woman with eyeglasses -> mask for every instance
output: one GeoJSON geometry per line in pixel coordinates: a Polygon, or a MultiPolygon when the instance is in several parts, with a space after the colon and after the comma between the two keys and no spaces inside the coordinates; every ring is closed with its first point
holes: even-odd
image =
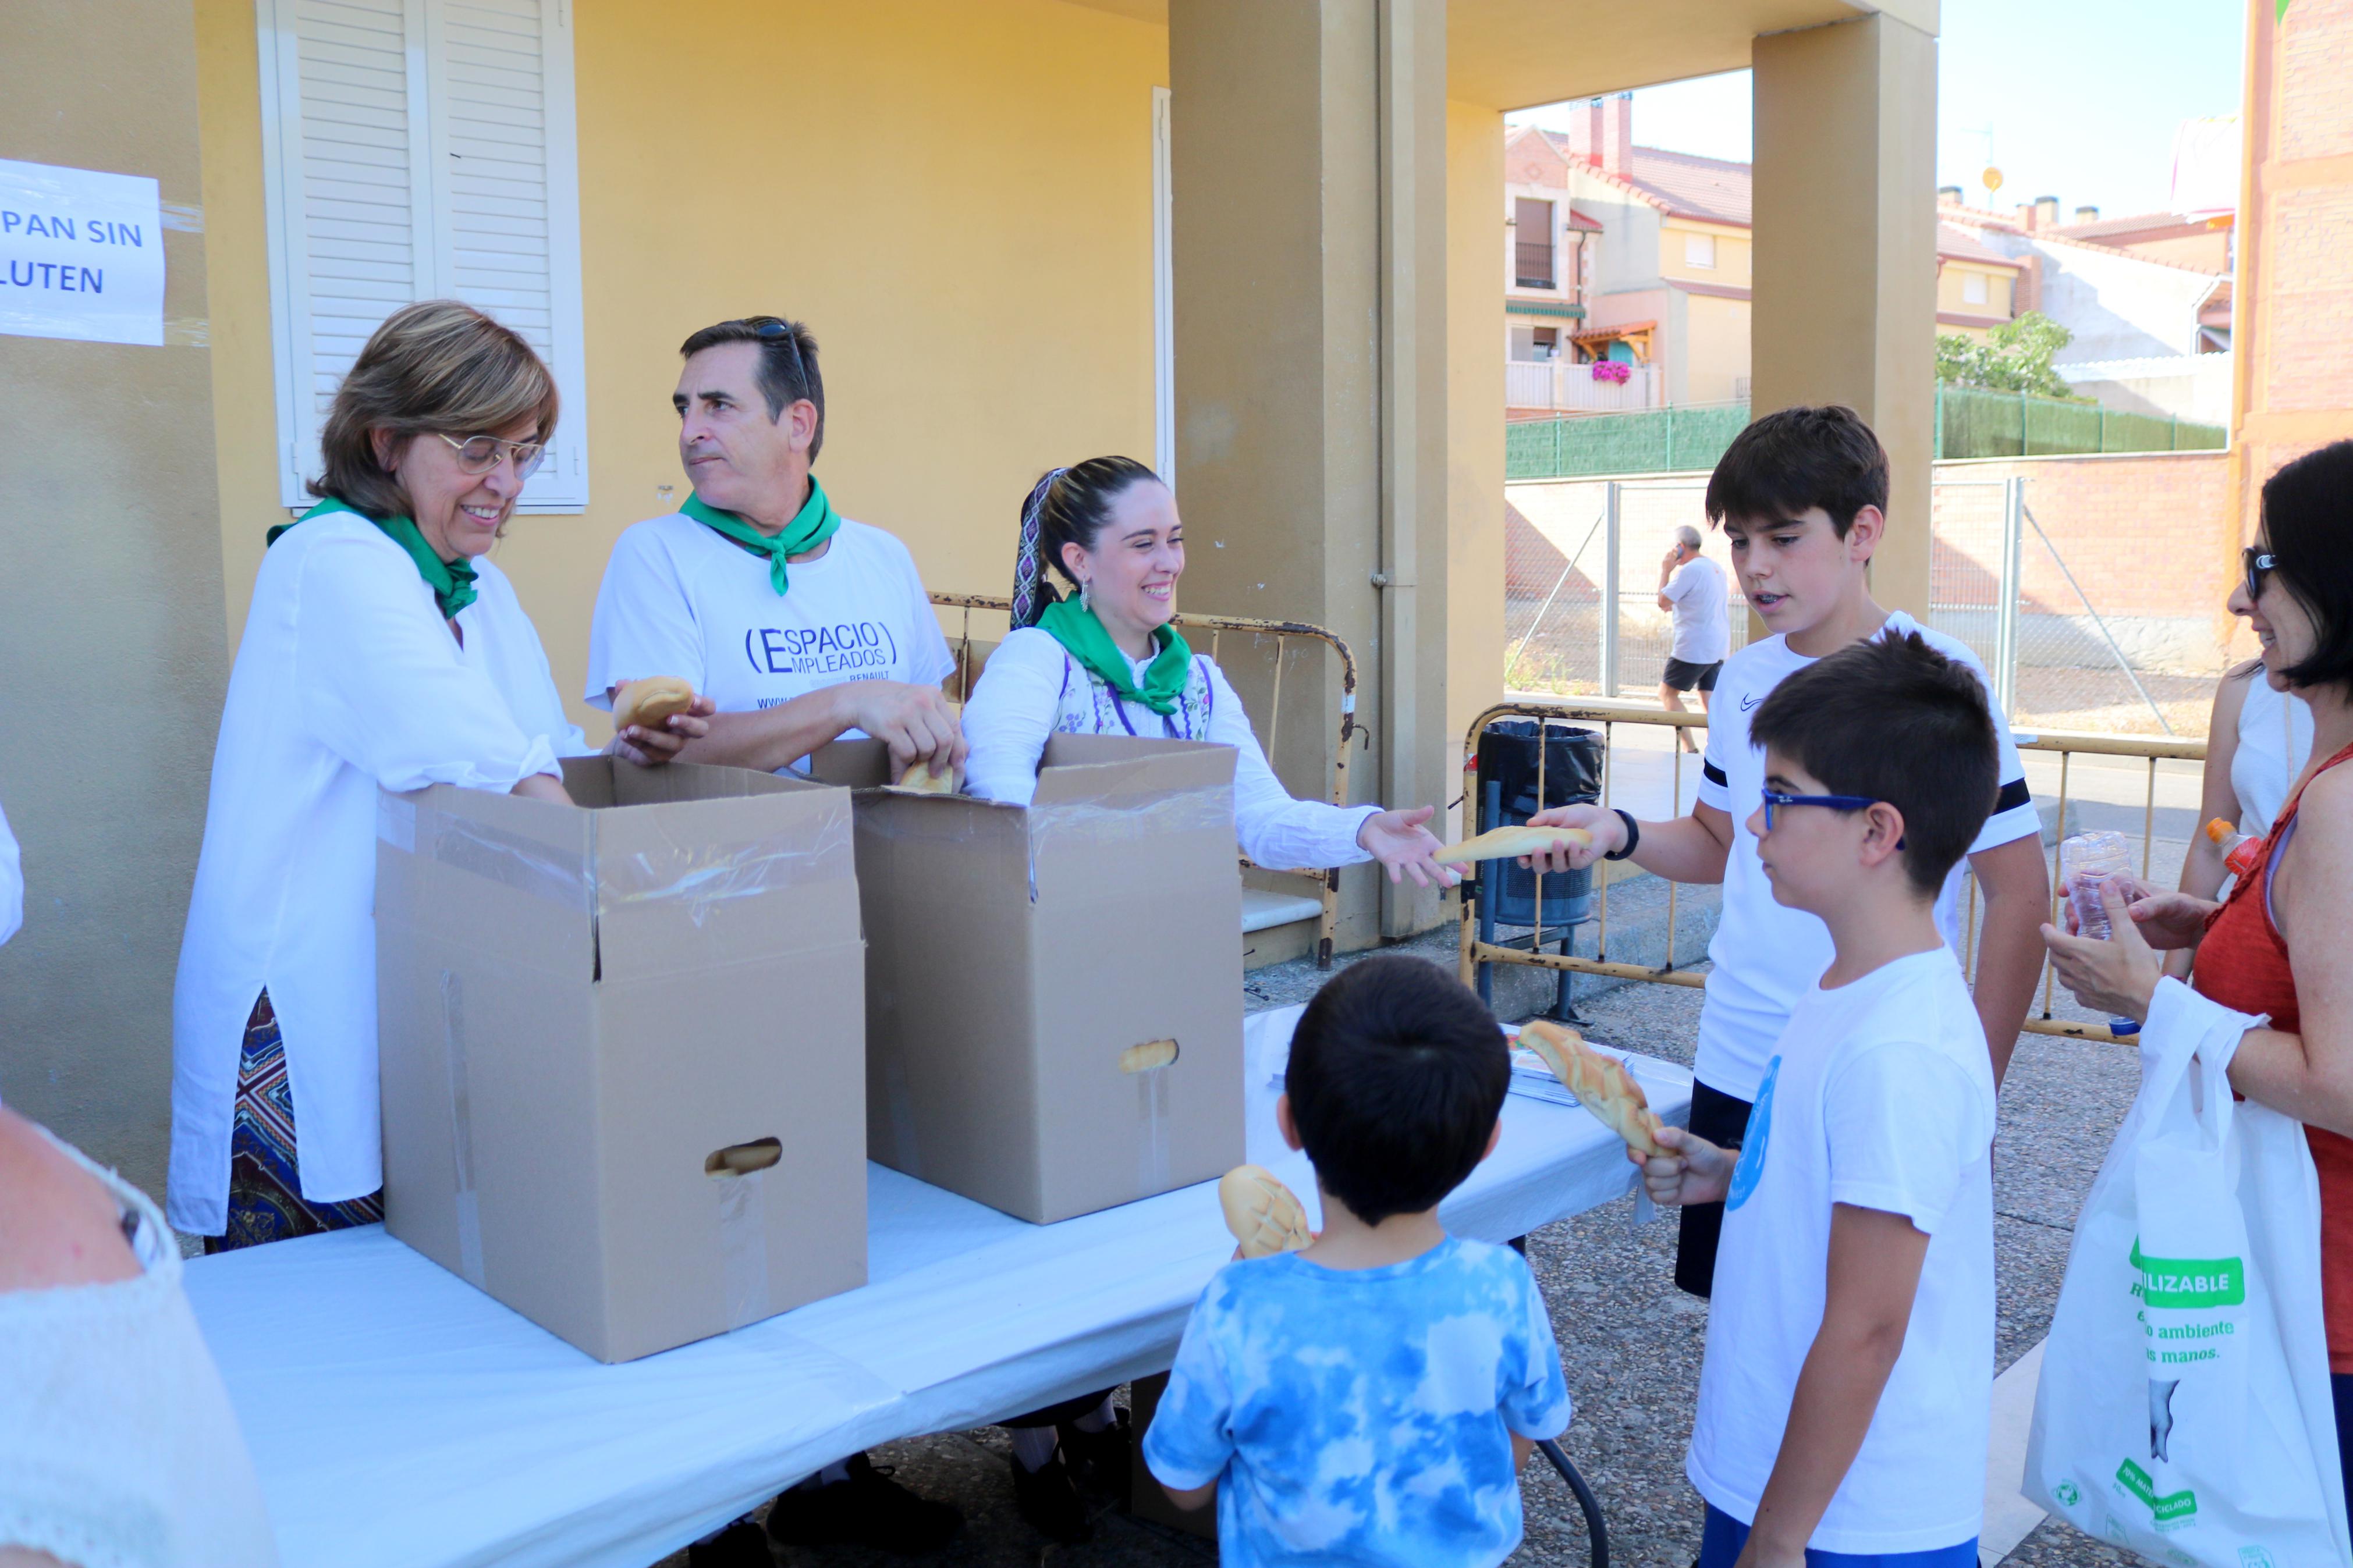
{"type": "MultiPolygon", "coordinates": [[[[444,783],[564,803],[558,758],[592,750],[565,717],[537,635],[503,574],[484,557],[508,520],[557,419],[558,397],[550,372],[520,336],[467,305],[443,300],[405,307],[376,330],[338,389],[322,434],[322,474],[309,486],[320,500],[298,520],[271,529],[228,686],[174,994],[174,1124],[167,1204],[171,1224],[218,1251],[381,1218],[374,922],[377,794],[444,783]]],[[[679,734],[636,738],[618,748],[639,762],[662,761],[700,721],[681,716],[679,734]]]]}
{"type": "Polygon", "coordinates": [[[2302,1121],[2318,1179],[2322,1294],[2344,1485],[2353,1501],[2353,441],[2338,441],[2284,466],[2263,486],[2261,542],[2245,552],[2246,576],[2231,606],[2248,618],[2262,647],[2263,677],[2275,691],[2301,697],[2312,712],[2311,754],[2263,840],[2255,866],[2220,904],[2180,891],[2160,891],[2123,878],[2110,917],[2119,940],[2100,942],[2043,928],[2060,977],[2086,1005],[2146,1021],[2166,951],[2194,950],[2193,989],[2227,1008],[2269,1020],[2242,1035],[2227,1071],[2237,1094],[2302,1121]]]}

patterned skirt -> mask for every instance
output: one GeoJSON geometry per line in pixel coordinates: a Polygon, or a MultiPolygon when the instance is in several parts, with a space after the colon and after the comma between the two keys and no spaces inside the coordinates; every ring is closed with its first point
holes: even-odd
{"type": "Polygon", "coordinates": [[[266,990],[248,1016],[243,1043],[235,1102],[226,1235],[205,1238],[205,1252],[210,1254],[382,1221],[382,1193],[338,1203],[310,1203],[301,1195],[293,1105],[280,1033],[266,990]]]}

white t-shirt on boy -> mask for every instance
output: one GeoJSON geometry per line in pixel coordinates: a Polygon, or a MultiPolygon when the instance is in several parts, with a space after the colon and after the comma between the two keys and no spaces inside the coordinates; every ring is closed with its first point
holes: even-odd
{"type": "Polygon", "coordinates": [[[1995,1095],[1986,1040],[1956,957],[1943,947],[1902,957],[1838,989],[1807,988],[1765,1069],[1725,1205],[1687,1476],[1711,1505],[1744,1522],[1752,1522],[1782,1440],[1801,1368],[1822,1321],[1833,1204],[1902,1215],[1930,1238],[1905,1340],[1862,1444],[1809,1544],[1817,1551],[1867,1555],[1936,1551],[1971,1540],[1981,1529],[1993,1354],[1994,1290],[1990,1146],[1995,1126],[1995,1095]]]}
{"type": "Polygon", "coordinates": [[[635,523],[617,540],[599,593],[592,624],[586,700],[609,710],[609,689],[629,680],[661,675],[685,679],[726,713],[768,709],[827,686],[866,679],[935,687],[954,670],[954,661],[910,553],[897,538],[883,531],[844,519],[822,558],[788,566],[788,592],[780,597],[772,584],[770,561],[681,512],[635,523]]]}
{"type": "MultiPolygon", "coordinates": [[[[1730,814],[1732,832],[1695,1053],[1694,1076],[1704,1084],[1741,1100],[1753,1100],[1768,1056],[1799,999],[1830,964],[1834,952],[1827,928],[1812,914],[1777,902],[1746,823],[1762,801],[1765,753],[1748,740],[1749,716],[1780,681],[1815,660],[1789,650],[1784,635],[1744,647],[1726,661],[1716,684],[1697,801],[1730,814]]],[[[1998,805],[1969,848],[1973,854],[2042,832],[2008,723],[1996,711],[2000,792],[1998,805]]],[[[1875,636],[1893,637],[1917,631],[1931,647],[1965,665],[1985,683],[1983,666],[1967,645],[1896,610],[1875,636]]],[[[1960,942],[1965,866],[1956,864],[1936,903],[1936,923],[1957,952],[1960,942]]]]}

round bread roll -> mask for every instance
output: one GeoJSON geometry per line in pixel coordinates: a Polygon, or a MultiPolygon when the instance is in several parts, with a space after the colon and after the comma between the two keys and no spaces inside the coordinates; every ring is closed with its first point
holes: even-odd
{"type": "Polygon", "coordinates": [[[954,795],[956,790],[956,780],[953,770],[947,773],[934,775],[927,761],[918,760],[902,774],[893,788],[912,793],[943,795],[954,795]]]}
{"type": "Polygon", "coordinates": [[[1300,1201],[1276,1175],[1255,1163],[1232,1168],[1219,1182],[1219,1194],[1227,1226],[1236,1237],[1243,1258],[1257,1258],[1305,1248],[1314,1240],[1300,1201]]]}
{"type": "Polygon", "coordinates": [[[696,699],[692,686],[681,678],[652,677],[625,683],[613,699],[612,718],[616,733],[634,725],[650,730],[661,728],[670,717],[689,710],[696,699]]]}

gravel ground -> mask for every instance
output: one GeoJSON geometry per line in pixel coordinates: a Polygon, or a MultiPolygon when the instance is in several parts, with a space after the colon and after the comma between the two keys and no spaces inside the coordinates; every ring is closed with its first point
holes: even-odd
{"type": "MultiPolygon", "coordinates": [[[[1675,1229],[1671,1218],[1635,1227],[1630,1198],[1542,1230],[1529,1239],[1529,1258],[1549,1303],[1577,1413],[1563,1445],[1602,1500],[1619,1568],[1685,1568],[1695,1557],[1704,1510],[1682,1473],[1707,1321],[1705,1307],[1671,1286],[1675,1229]]],[[[1997,1365],[2003,1368],[2045,1335],[2064,1268],[2073,1219],[2137,1083],[2137,1058],[2119,1048],[2031,1035],[2021,1037],[2002,1096],[1996,1155],[1997,1365]]],[[[997,1568],[1049,1563],[1143,1568],[1213,1562],[1209,1543],[1123,1514],[1103,1513],[1093,1543],[1077,1548],[1050,1547],[1020,1520],[1011,1505],[1007,1439],[994,1428],[912,1440],[875,1451],[907,1485],[963,1507],[968,1527],[938,1563],[997,1568]]],[[[1701,1000],[1698,990],[1635,984],[1578,996],[1592,1037],[1689,1064],[1701,1000]]],[[[1567,1489],[1539,1458],[1524,1481],[1528,1536],[1514,1564],[1566,1568],[1588,1562],[1583,1519],[1567,1489]]],[[[2029,1568],[2064,1568],[2131,1560],[2056,1521],[2046,1521],[2005,1561],[2029,1568]]],[[[1253,1007],[1304,1000],[1320,978],[1304,963],[1252,973],[1253,1007]]],[[[784,1552],[779,1561],[830,1568],[875,1568],[896,1560],[860,1551],[784,1552]]],[[[1453,935],[1446,930],[1410,945],[1451,965],[1453,935]]],[[[660,1568],[684,1568],[682,1553],[660,1568]]]]}

